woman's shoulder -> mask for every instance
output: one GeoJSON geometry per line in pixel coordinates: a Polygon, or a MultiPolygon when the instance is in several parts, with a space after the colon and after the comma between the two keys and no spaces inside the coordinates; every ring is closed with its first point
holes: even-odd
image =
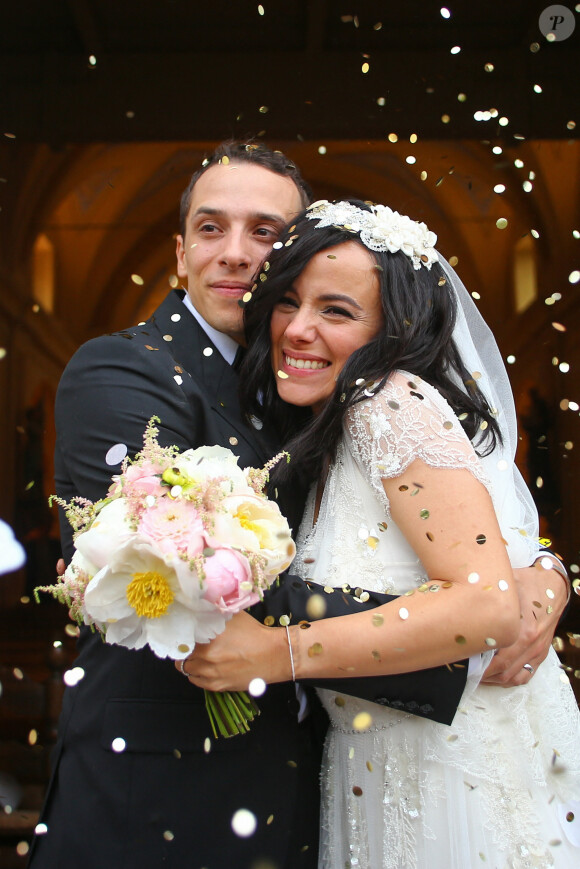
{"type": "Polygon", "coordinates": [[[352,422],[359,416],[368,418],[374,414],[381,413],[385,414],[390,418],[403,412],[404,419],[410,414],[413,418],[426,416],[440,419],[447,431],[454,429],[464,437],[466,436],[457,416],[443,395],[432,385],[419,376],[407,371],[399,369],[391,373],[385,383],[381,385],[379,381],[366,387],[363,399],[352,406],[348,412],[348,422],[352,422]]]}
{"type": "Polygon", "coordinates": [[[445,468],[470,468],[483,483],[486,477],[480,467],[480,461],[456,414],[446,400],[435,387],[410,372],[398,370],[391,374],[384,384],[367,385],[363,399],[350,408],[346,416],[345,435],[351,451],[365,464],[379,468],[382,477],[397,476],[415,459],[421,459],[430,465],[445,468]]]}

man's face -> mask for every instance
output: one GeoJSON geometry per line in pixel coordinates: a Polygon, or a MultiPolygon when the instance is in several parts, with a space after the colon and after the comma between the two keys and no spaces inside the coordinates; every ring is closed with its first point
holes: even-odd
{"type": "Polygon", "coordinates": [[[177,270],[180,277],[187,280],[188,292],[195,307],[211,326],[241,342],[243,338],[243,313],[238,301],[252,285],[257,269],[269,253],[283,226],[302,209],[300,194],[292,179],[255,164],[231,162],[212,166],[199,179],[194,187],[186,225],[185,237],[177,236],[177,270]]]}

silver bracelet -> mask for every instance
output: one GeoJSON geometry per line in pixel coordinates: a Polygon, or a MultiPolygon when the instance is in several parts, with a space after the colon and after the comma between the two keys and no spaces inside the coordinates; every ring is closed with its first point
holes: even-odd
{"type": "Polygon", "coordinates": [[[290,657],[292,677],[292,681],[295,682],[296,680],[293,652],[288,625],[285,626],[287,637],[290,657]]]}
{"type": "Polygon", "coordinates": [[[534,565],[543,558],[549,558],[551,562],[551,568],[561,575],[567,585],[568,592],[567,599],[569,602],[571,590],[571,584],[569,575],[562,561],[554,553],[547,549],[541,550],[540,551],[534,561],[534,565]]]}

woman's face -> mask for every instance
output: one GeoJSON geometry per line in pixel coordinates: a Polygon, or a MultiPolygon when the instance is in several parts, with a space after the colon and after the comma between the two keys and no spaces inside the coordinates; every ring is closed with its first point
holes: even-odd
{"type": "Polygon", "coordinates": [[[293,285],[274,307],[271,320],[271,360],[280,397],[287,402],[299,406],[311,406],[316,413],[334,391],[337,377],[353,352],[370,341],[378,333],[383,321],[379,292],[379,280],[375,260],[367,249],[353,240],[325,250],[313,256],[293,285]]]}

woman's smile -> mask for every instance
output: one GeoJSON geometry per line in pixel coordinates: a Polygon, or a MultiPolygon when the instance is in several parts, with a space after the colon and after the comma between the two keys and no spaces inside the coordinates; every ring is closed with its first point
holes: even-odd
{"type": "Polygon", "coordinates": [[[353,352],[370,341],[377,333],[383,321],[376,264],[370,252],[357,243],[349,241],[333,247],[331,256],[326,249],[314,255],[298,278],[274,307],[271,320],[272,366],[278,378],[278,392],[285,401],[300,406],[312,406],[316,412],[334,391],[339,374],[353,352]]]}

